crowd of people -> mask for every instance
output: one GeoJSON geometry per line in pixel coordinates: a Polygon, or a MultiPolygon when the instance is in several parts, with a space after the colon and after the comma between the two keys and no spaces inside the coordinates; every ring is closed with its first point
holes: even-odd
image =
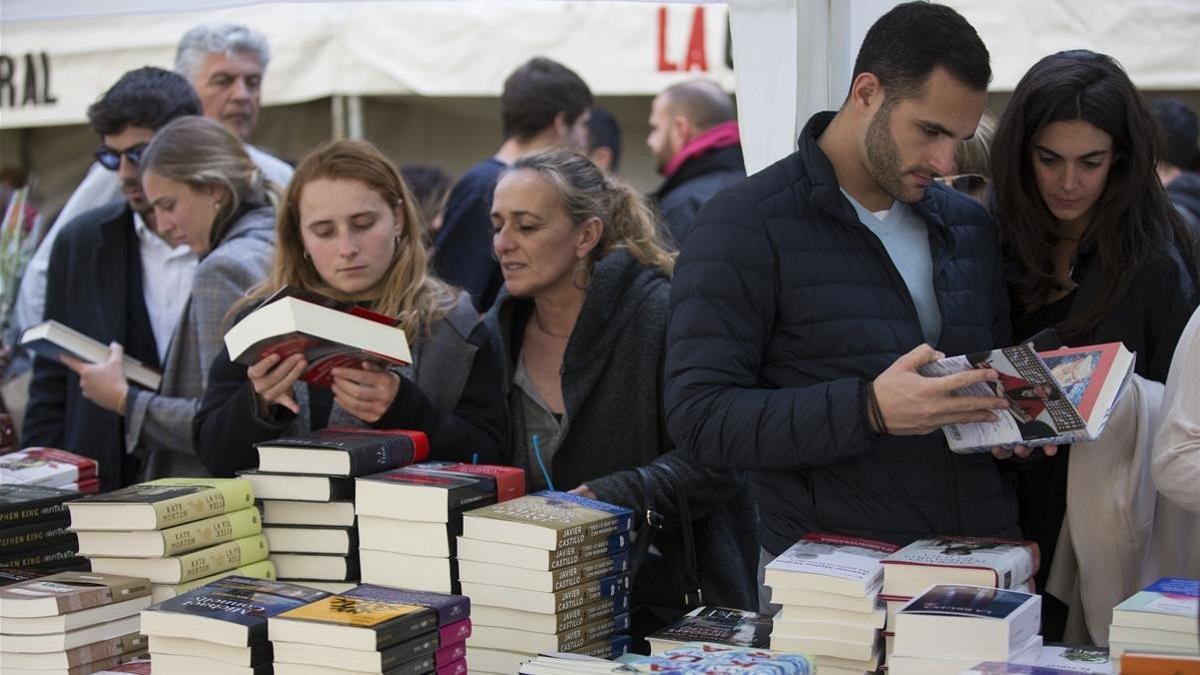
{"type": "MultiPolygon", "coordinates": [[[[1196,115],[1176,102],[1148,103],[1109,56],[1082,50],[1047,55],[1026,72],[997,121],[986,109],[990,55],[972,25],[948,7],[914,1],[896,6],[869,28],[843,105],[808,120],[794,153],[747,178],[733,99],[711,81],[678,83],[652,101],[647,142],[665,181],[652,195],[642,195],[618,178],[621,131],[576,72],[545,57],[528,60],[503,82],[501,147],[453,181],[436,167],[398,167],[367,140],[334,140],[312,149],[293,167],[251,145],[270,51],[261,35],[240,25],[201,25],[180,40],[174,73],[149,66],[124,74],[87,112],[101,145],[92,167],[46,235],[22,280],[14,319],[23,327],[54,319],[111,346],[106,362],[36,359],[19,443],[62,448],[98,459],[103,490],[163,476],[231,475],[256,465],[255,443],[336,425],[425,431],[434,458],[523,467],[530,489],[560,489],[662,516],[662,534],[634,581],[634,633],[641,638],[699,604],[760,609],[763,566],[808,532],[838,533],[902,544],[933,534],[1033,539],[1041,546],[1046,640],[1073,637],[1067,624],[1075,598],[1046,590],[1067,508],[1071,447],[1022,448],[969,455],[949,452],[942,425],[993,420],[1005,398],[955,395],[962,387],[999,378],[991,368],[929,378],[917,370],[935,359],[1038,339],[1074,346],[1119,341],[1136,353],[1137,390],[1162,400],[1140,423],[1156,441],[1143,451],[1166,498],[1200,513],[1200,340],[1196,115]],[[409,366],[337,368],[329,389],[300,382],[304,356],[269,356],[248,367],[231,361],[222,335],[266,297],[287,284],[393,316],[414,350],[409,366]],[[162,385],[153,391],[125,380],[125,354],[163,370],[162,385]]],[[[1200,577],[1200,550],[1192,550],[1184,568],[1161,571],[1200,577]]]]}

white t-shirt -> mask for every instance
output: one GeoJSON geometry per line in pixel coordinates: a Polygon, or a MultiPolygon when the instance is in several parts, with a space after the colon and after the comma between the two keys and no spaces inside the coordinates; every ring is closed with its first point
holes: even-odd
{"type": "Polygon", "coordinates": [[[164,364],[172,336],[180,320],[183,309],[190,297],[195,272],[199,259],[186,245],[174,247],[150,230],[140,214],[134,213],[135,231],[139,241],[139,248],[142,265],[143,294],[156,344],[160,365],[164,364]]]}

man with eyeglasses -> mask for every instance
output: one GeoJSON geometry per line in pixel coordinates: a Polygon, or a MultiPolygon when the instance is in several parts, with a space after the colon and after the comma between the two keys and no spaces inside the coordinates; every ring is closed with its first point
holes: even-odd
{"type": "MultiPolygon", "coordinates": [[[[161,68],[145,67],[126,73],[88,111],[89,123],[102,142],[95,154],[98,163],[117,179],[123,199],[85,212],[64,225],[53,242],[48,258],[44,319],[58,321],[104,344],[121,343],[126,354],[155,368],[161,363],[190,292],[197,259],[186,246],[176,247],[155,233],[152,208],[141,187],[138,160],[157,130],[178,117],[201,114],[201,103],[184,77],[161,68]]],[[[85,399],[78,375],[56,360],[37,358],[35,362],[29,402],[23,425],[22,446],[55,446],[99,461],[101,492],[115,489],[137,480],[138,460],[126,455],[122,418],[85,399]]]]}
{"type": "MultiPolygon", "coordinates": [[[[247,143],[257,126],[261,102],[261,83],[269,61],[268,43],[263,35],[244,26],[233,24],[201,24],[188,31],[181,39],[176,52],[175,71],[186,79],[199,95],[204,115],[219,122],[245,142],[245,148],[268,179],[284,187],[290,179],[293,169],[287,163],[247,143]]],[[[126,196],[125,188],[114,173],[119,163],[110,155],[107,160],[99,158],[73,193],[46,235],[23,275],[12,322],[19,331],[41,322],[43,316],[50,250],[61,227],[84,212],[126,196]]]]}

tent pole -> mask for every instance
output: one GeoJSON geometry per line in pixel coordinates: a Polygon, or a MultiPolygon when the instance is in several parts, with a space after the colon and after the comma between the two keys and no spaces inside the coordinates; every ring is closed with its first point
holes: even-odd
{"type": "Polygon", "coordinates": [[[336,140],[346,138],[346,126],[344,97],[340,95],[335,95],[331,97],[331,138],[336,140]]]}
{"type": "Polygon", "coordinates": [[[364,136],[364,121],[362,99],[360,95],[351,95],[345,97],[346,105],[346,123],[347,137],[351,139],[362,139],[364,136]]]}

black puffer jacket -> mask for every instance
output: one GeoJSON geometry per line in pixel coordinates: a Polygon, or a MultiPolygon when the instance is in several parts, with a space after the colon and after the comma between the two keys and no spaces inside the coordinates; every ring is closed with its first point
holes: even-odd
{"type": "Polygon", "coordinates": [[[662,217],[677,247],[681,249],[692,227],[698,211],[709,199],[720,191],[744,179],[746,174],[741,144],[710,151],[687,160],[659,187],[654,196],[662,217]]]}
{"type": "MultiPolygon", "coordinates": [[[[906,285],[878,238],[862,223],[839,189],[832,166],[815,142],[833,115],[822,112],[808,122],[795,153],[713,198],[701,211],[673,279],[667,355],[667,426],[678,447],[703,465],[751,469],[760,513],[760,541],[775,555],[810,531],[834,532],[904,543],[928,534],[1017,535],[1016,499],[989,454],[965,456],[949,453],[942,432],[916,437],[875,437],[866,422],[864,385],[924,338],[906,285]]],[[[928,221],[935,287],[944,325],[937,348],[950,355],[1008,345],[1011,334],[995,226],[980,206],[958,194],[934,185],[914,208],[928,221]]]]}

